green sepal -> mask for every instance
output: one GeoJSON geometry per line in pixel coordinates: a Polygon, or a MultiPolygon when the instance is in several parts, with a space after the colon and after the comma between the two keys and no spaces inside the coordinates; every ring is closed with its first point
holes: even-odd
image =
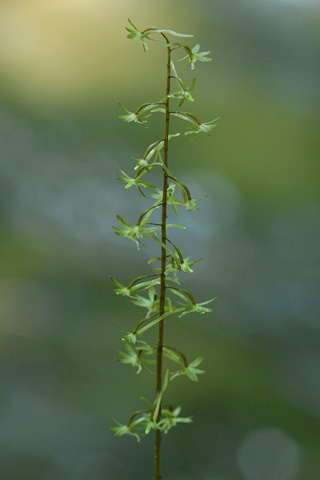
{"type": "Polygon", "coordinates": [[[171,410],[163,408],[161,412],[162,413],[162,417],[165,417],[159,422],[160,424],[161,430],[165,433],[167,433],[171,428],[176,426],[179,423],[189,423],[193,422],[192,417],[181,417],[179,416],[181,409],[179,405],[175,410],[171,410]]]}
{"type": "Polygon", "coordinates": [[[182,229],[186,229],[187,227],[176,224],[167,224],[167,228],[172,227],[180,228],[182,229]]]}
{"type": "Polygon", "coordinates": [[[141,425],[144,420],[143,416],[128,425],[122,424],[115,419],[113,418],[114,422],[119,426],[115,427],[111,427],[111,430],[116,431],[115,435],[118,436],[129,435],[133,436],[138,440],[136,441],[140,442],[140,438],[141,434],[140,434],[136,431],[133,430],[139,428],[139,424],[141,427],[141,425]]]}
{"type": "Polygon", "coordinates": [[[139,346],[135,345],[135,348],[132,346],[128,342],[125,342],[125,348],[127,352],[118,351],[118,352],[122,358],[119,358],[118,361],[119,363],[128,364],[132,366],[137,368],[137,375],[141,372],[142,368],[146,368],[144,364],[145,363],[149,364],[153,364],[157,361],[155,359],[149,360],[146,359],[145,356],[154,354],[156,350],[144,342],[142,342],[146,345],[139,346]]]}
{"type": "Polygon", "coordinates": [[[111,276],[109,277],[118,288],[114,289],[114,293],[127,297],[134,298],[134,292],[141,289],[147,289],[155,286],[160,284],[159,276],[157,274],[148,275],[140,276],[131,281],[128,286],[123,285],[111,276]],[[144,283],[140,281],[150,277],[157,277],[152,280],[145,281],[144,283]]]}
{"type": "Polygon", "coordinates": [[[209,122],[204,123],[200,123],[197,125],[192,126],[194,127],[189,127],[191,131],[185,132],[185,135],[192,135],[191,140],[193,140],[199,133],[203,133],[210,134],[212,131],[217,125],[216,123],[212,123],[217,121],[220,117],[217,118],[209,122]]]}
{"type": "Polygon", "coordinates": [[[170,380],[172,380],[178,376],[184,375],[188,376],[189,379],[195,382],[199,381],[198,380],[198,375],[201,374],[205,373],[204,370],[201,370],[196,367],[203,361],[204,357],[201,355],[188,365],[186,365],[178,361],[174,362],[181,367],[181,369],[171,374],[170,380]]]}
{"type": "Polygon", "coordinates": [[[187,55],[179,60],[180,61],[186,59],[184,58],[188,58],[188,60],[185,67],[185,69],[189,62],[190,63],[192,71],[195,67],[195,62],[198,61],[206,62],[210,62],[212,59],[207,57],[207,55],[211,53],[210,51],[204,52],[199,52],[200,46],[201,45],[197,44],[191,49],[188,45],[183,47],[187,53],[187,55]]]}
{"type": "Polygon", "coordinates": [[[147,123],[146,120],[140,120],[143,118],[147,118],[152,114],[146,115],[142,114],[145,112],[141,111],[140,113],[130,111],[120,103],[119,102],[120,107],[127,113],[124,115],[119,115],[119,118],[124,120],[126,122],[130,123],[132,122],[140,124],[144,126],[146,126],[145,124],[147,123]]]}
{"type": "Polygon", "coordinates": [[[113,290],[115,293],[123,296],[132,297],[133,289],[131,289],[127,286],[125,286],[123,285],[111,276],[110,277],[113,282],[118,288],[117,288],[113,290]]]}
{"type": "Polygon", "coordinates": [[[189,308],[189,310],[183,312],[179,315],[179,319],[180,318],[190,313],[198,313],[203,314],[214,311],[214,310],[203,306],[215,301],[214,300],[216,299],[214,298],[207,301],[200,303],[194,303],[190,301],[187,300],[187,304],[185,306],[189,308]]]}
{"type": "Polygon", "coordinates": [[[148,49],[148,45],[145,41],[145,39],[152,40],[148,35],[149,34],[142,31],[141,33],[129,18],[128,20],[130,24],[133,28],[133,30],[127,27],[124,28],[129,32],[127,36],[127,38],[131,39],[135,39],[139,40],[141,44],[142,43],[145,53],[148,49]]]}
{"type": "Polygon", "coordinates": [[[149,28],[145,30],[142,32],[147,32],[148,35],[152,33],[162,33],[171,35],[179,37],[193,37],[193,35],[191,34],[183,34],[173,31],[174,30],[164,29],[149,28]]]}
{"type": "Polygon", "coordinates": [[[144,237],[155,237],[155,233],[158,228],[150,228],[146,228],[142,225],[132,225],[127,222],[119,215],[116,216],[119,222],[124,228],[115,227],[113,226],[114,231],[115,229],[116,234],[122,237],[125,237],[135,242],[138,250],[140,249],[140,243],[141,243],[140,239],[144,237]]]}
{"type": "Polygon", "coordinates": [[[147,315],[149,318],[151,314],[160,312],[159,311],[159,301],[156,294],[155,290],[153,287],[149,287],[151,288],[148,288],[148,298],[144,297],[140,295],[135,295],[133,299],[132,298],[132,303],[137,306],[139,306],[148,310],[147,315]]]}
{"type": "Polygon", "coordinates": [[[126,183],[125,189],[127,189],[131,187],[131,186],[142,187],[150,189],[155,189],[156,187],[148,182],[141,180],[141,178],[144,174],[145,172],[143,171],[138,174],[133,178],[129,177],[123,170],[119,168],[117,172],[119,180],[120,180],[126,183]]]}

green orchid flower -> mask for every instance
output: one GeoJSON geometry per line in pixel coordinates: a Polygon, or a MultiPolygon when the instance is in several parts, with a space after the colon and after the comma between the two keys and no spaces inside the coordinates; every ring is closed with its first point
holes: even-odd
{"type": "Polygon", "coordinates": [[[141,178],[144,174],[146,172],[142,170],[142,171],[137,174],[134,178],[129,177],[123,170],[119,169],[117,172],[119,180],[125,182],[126,184],[125,189],[127,189],[133,186],[146,188],[151,189],[155,189],[156,187],[148,182],[141,180],[141,178]]]}
{"type": "Polygon", "coordinates": [[[151,114],[145,115],[145,111],[143,109],[139,111],[133,112],[130,111],[120,103],[119,102],[120,107],[127,113],[124,115],[120,115],[119,118],[124,120],[126,122],[130,123],[132,122],[140,124],[144,126],[147,122],[145,120],[141,120],[142,118],[146,118],[150,117],[151,114]]]}
{"type": "Polygon", "coordinates": [[[199,303],[193,303],[190,299],[186,298],[185,297],[186,303],[186,307],[188,307],[188,310],[183,312],[179,315],[179,319],[180,318],[190,313],[198,313],[203,314],[214,311],[211,309],[203,306],[215,301],[215,298],[209,300],[205,302],[199,303]]]}
{"type": "Polygon", "coordinates": [[[188,52],[186,56],[180,59],[181,60],[188,59],[186,66],[190,63],[192,71],[193,69],[194,71],[196,61],[209,62],[213,59],[207,57],[207,55],[211,53],[210,51],[204,52],[199,52],[200,48],[200,44],[196,44],[191,51],[190,47],[186,46],[182,47],[188,52]]]}
{"type": "Polygon", "coordinates": [[[169,98],[175,98],[180,100],[179,106],[182,106],[185,101],[195,102],[190,92],[194,89],[195,85],[196,79],[194,78],[190,87],[186,87],[182,80],[180,78],[176,77],[175,77],[178,82],[180,89],[180,90],[169,95],[169,98]]]}
{"type": "Polygon", "coordinates": [[[118,359],[119,363],[128,364],[133,365],[131,366],[137,367],[137,373],[141,373],[140,372],[142,368],[141,361],[141,355],[139,355],[137,351],[133,348],[126,342],[125,344],[125,348],[127,351],[127,353],[121,351],[117,352],[121,355],[122,358],[118,359]]]}
{"type": "Polygon", "coordinates": [[[125,27],[128,32],[127,38],[131,39],[135,39],[142,43],[143,48],[146,53],[148,49],[148,45],[145,41],[145,39],[151,40],[155,40],[148,36],[148,30],[146,31],[139,31],[137,27],[134,25],[130,19],[128,19],[129,23],[134,28],[132,29],[125,27]]]}
{"type": "MultiPolygon", "coordinates": [[[[171,206],[176,216],[178,213],[176,205],[180,206],[184,205],[184,202],[173,197],[176,185],[174,183],[170,183],[167,189],[167,204],[171,206]]],[[[156,189],[156,193],[152,193],[150,196],[153,198],[155,198],[158,203],[161,203],[163,198],[163,193],[160,189],[156,189]]]]}
{"type": "Polygon", "coordinates": [[[135,295],[134,299],[132,301],[133,304],[147,309],[147,315],[145,316],[149,317],[152,314],[157,313],[159,310],[159,300],[157,299],[157,295],[155,290],[153,287],[149,287],[151,288],[148,288],[148,298],[144,297],[140,295],[135,295]]]}
{"type": "Polygon", "coordinates": [[[176,258],[171,258],[170,262],[167,264],[166,271],[166,276],[170,273],[174,273],[174,275],[177,271],[181,271],[185,273],[193,273],[191,266],[201,260],[202,259],[199,259],[192,261],[190,256],[185,258],[182,258],[182,260],[177,261],[176,258]]]}
{"type": "Polygon", "coordinates": [[[153,288],[161,283],[157,275],[153,274],[154,275],[148,275],[140,276],[131,281],[128,286],[123,285],[111,276],[109,277],[118,288],[115,288],[114,291],[117,294],[122,296],[134,298],[134,292],[138,290],[144,289],[146,290],[150,288],[153,288]],[[140,281],[151,277],[157,277],[150,280],[144,281],[140,281]]]}
{"type": "Polygon", "coordinates": [[[173,427],[177,426],[178,423],[191,423],[192,421],[192,417],[180,417],[181,408],[179,405],[177,408],[172,411],[168,409],[164,408],[162,410],[162,419],[160,422],[159,421],[161,430],[165,433],[166,433],[173,427]]]}
{"type": "Polygon", "coordinates": [[[133,430],[138,428],[138,431],[141,427],[141,423],[144,422],[144,418],[142,417],[131,423],[128,425],[122,424],[115,419],[112,420],[119,426],[115,427],[111,427],[111,430],[115,431],[115,435],[118,436],[129,435],[133,436],[138,440],[136,441],[140,442],[140,435],[135,431],[133,430]]]}
{"type": "Polygon", "coordinates": [[[141,119],[150,117],[153,112],[153,109],[159,105],[159,103],[157,102],[141,104],[134,113],[130,111],[119,102],[120,107],[127,113],[124,115],[120,115],[119,118],[129,123],[133,122],[136,123],[140,124],[146,127],[146,125],[147,121],[141,119]]]}
{"type": "Polygon", "coordinates": [[[132,225],[127,222],[119,215],[117,215],[118,220],[120,224],[121,224],[123,228],[115,227],[113,226],[114,231],[115,229],[116,234],[122,237],[125,237],[134,241],[136,245],[138,250],[141,249],[139,243],[141,243],[140,239],[144,237],[148,237],[150,236],[154,237],[155,231],[159,229],[158,227],[152,228],[146,228],[141,224],[136,225],[132,225]]]}
{"type": "Polygon", "coordinates": [[[116,294],[127,297],[133,297],[133,288],[128,288],[130,287],[126,286],[123,285],[112,277],[110,277],[113,282],[118,288],[117,288],[113,290],[116,294]]]}
{"type": "Polygon", "coordinates": [[[204,357],[203,356],[199,356],[192,362],[188,365],[186,365],[179,361],[175,362],[181,367],[181,369],[171,374],[170,379],[171,380],[172,380],[178,376],[185,375],[191,380],[195,382],[199,381],[198,380],[198,375],[206,372],[197,368],[199,364],[203,361],[204,357]]]}
{"type": "Polygon", "coordinates": [[[145,356],[154,354],[155,350],[144,342],[140,341],[143,345],[133,347],[127,342],[125,342],[125,346],[126,352],[119,351],[118,353],[123,357],[118,359],[119,363],[128,364],[132,366],[137,368],[137,374],[139,374],[145,365],[143,364],[151,364],[155,363],[156,359],[146,359],[145,356]]]}
{"type": "Polygon", "coordinates": [[[195,124],[191,127],[189,127],[191,131],[185,132],[185,135],[192,135],[191,140],[193,140],[199,133],[203,133],[210,134],[215,127],[218,125],[215,123],[219,118],[217,118],[213,120],[205,123],[199,123],[195,124]]]}
{"type": "Polygon", "coordinates": [[[128,20],[133,29],[125,27],[128,32],[127,38],[132,39],[136,39],[142,43],[144,51],[147,52],[148,48],[148,44],[145,41],[145,39],[155,41],[155,39],[149,37],[151,36],[149,35],[158,33],[163,34],[168,34],[179,37],[193,37],[193,35],[188,34],[184,34],[178,33],[172,30],[166,29],[157,29],[153,27],[148,28],[140,32],[137,27],[133,23],[129,18],[128,20]]]}

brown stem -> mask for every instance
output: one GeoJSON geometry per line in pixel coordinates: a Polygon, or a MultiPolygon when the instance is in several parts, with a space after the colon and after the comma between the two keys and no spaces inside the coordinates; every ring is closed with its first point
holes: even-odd
{"type": "MultiPolygon", "coordinates": [[[[170,85],[171,71],[171,50],[169,46],[167,46],[167,80],[166,91],[165,114],[165,131],[163,153],[163,161],[166,168],[168,165],[168,155],[169,125],[170,114],[169,105],[170,85]]],[[[157,356],[156,379],[156,394],[160,395],[162,384],[163,343],[164,335],[164,320],[159,321],[158,333],[157,356]]],[[[160,277],[161,281],[160,286],[160,299],[159,316],[163,315],[165,312],[166,286],[165,272],[166,268],[166,251],[164,247],[161,247],[161,273],[160,277]]],[[[163,171],[163,196],[161,222],[161,240],[163,244],[166,244],[166,230],[167,208],[167,199],[168,177],[164,168],[163,171]]],[[[157,429],[155,432],[155,480],[161,480],[161,431],[157,429]]],[[[160,407],[158,417],[155,421],[159,422],[161,415],[161,405],[160,407]]],[[[167,37],[162,33],[167,45],[169,42],[167,37]]]]}

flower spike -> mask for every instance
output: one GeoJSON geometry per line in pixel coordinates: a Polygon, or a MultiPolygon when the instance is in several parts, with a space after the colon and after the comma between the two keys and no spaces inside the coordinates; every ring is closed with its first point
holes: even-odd
{"type": "Polygon", "coordinates": [[[178,137],[181,133],[171,133],[171,121],[187,122],[184,134],[192,139],[200,133],[211,133],[216,126],[217,119],[205,123],[192,113],[180,110],[182,106],[194,102],[193,92],[196,82],[194,77],[190,85],[185,82],[175,65],[174,58],[182,49],[185,56],[181,60],[186,60],[193,71],[196,62],[210,62],[209,51],[200,52],[200,45],[196,44],[193,48],[171,39],[171,37],[180,37],[184,39],[193,35],[177,33],[173,30],[150,27],[143,30],[138,29],[131,19],[127,28],[127,38],[138,40],[147,53],[149,40],[163,39],[167,55],[167,70],[165,94],[159,101],[144,103],[132,112],[120,103],[123,114],[119,117],[127,123],[134,123],[146,127],[156,113],[163,115],[163,133],[143,150],[143,154],[137,158],[129,156],[134,161],[131,172],[127,173],[121,168],[117,168],[118,179],[124,183],[124,188],[131,191],[135,188],[149,202],[137,216],[137,223],[130,223],[121,216],[117,215],[119,226],[113,227],[117,236],[126,238],[134,242],[138,250],[144,238],[148,237],[148,244],[157,249],[156,253],[152,252],[148,265],[152,263],[151,274],[143,274],[124,284],[111,277],[116,294],[127,298],[134,306],[145,309],[144,313],[137,322],[128,312],[128,321],[133,323],[122,334],[123,347],[119,352],[118,362],[133,367],[138,374],[149,372],[155,376],[156,392],[153,400],[147,400],[147,409],[134,411],[125,425],[115,420],[116,424],[112,429],[116,436],[130,435],[140,442],[140,438],[155,430],[155,480],[161,480],[160,458],[161,448],[161,435],[179,424],[190,423],[193,417],[180,417],[181,407],[174,407],[166,399],[171,381],[182,375],[194,382],[205,372],[199,367],[203,360],[202,354],[189,363],[186,354],[178,348],[164,345],[164,330],[177,318],[183,318],[192,313],[206,314],[213,311],[208,306],[214,299],[198,303],[192,293],[180,286],[184,277],[193,273],[193,265],[200,261],[184,255],[182,247],[175,244],[168,235],[172,227],[186,229],[178,223],[169,223],[168,212],[170,206],[176,216],[182,206],[186,212],[198,210],[198,201],[203,200],[193,198],[189,188],[176,176],[169,160],[172,138],[178,137]],[[156,340],[151,334],[156,328],[157,332],[156,340]]]}

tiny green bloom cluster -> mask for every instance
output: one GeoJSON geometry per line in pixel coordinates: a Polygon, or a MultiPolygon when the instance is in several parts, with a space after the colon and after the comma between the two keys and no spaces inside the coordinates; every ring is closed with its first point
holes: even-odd
{"type": "Polygon", "coordinates": [[[199,209],[198,202],[204,199],[193,199],[188,187],[168,168],[168,142],[180,135],[180,133],[169,134],[169,119],[174,116],[187,123],[189,129],[184,133],[193,139],[200,133],[210,134],[215,127],[217,119],[202,123],[194,114],[169,108],[169,101],[176,101],[180,107],[186,102],[195,102],[191,94],[195,87],[195,78],[188,87],[178,74],[171,53],[182,51],[185,55],[177,61],[186,59],[193,71],[196,61],[207,62],[212,60],[206,56],[211,52],[200,52],[200,47],[197,43],[193,48],[177,42],[170,43],[167,36],[184,37],[192,37],[192,35],[179,34],[171,30],[151,28],[139,31],[129,19],[128,38],[137,40],[142,44],[144,51],[148,50],[148,42],[156,34],[163,37],[168,54],[166,96],[156,102],[142,104],[133,113],[120,104],[125,113],[119,117],[126,122],[146,126],[149,118],[158,113],[165,115],[165,137],[157,140],[147,147],[141,158],[130,157],[135,163],[131,176],[118,168],[118,179],[125,184],[125,188],[135,187],[150,203],[147,209],[142,212],[133,225],[117,214],[120,226],[113,227],[117,235],[133,241],[139,251],[144,238],[148,237],[158,245],[162,255],[150,259],[148,264],[153,264],[150,274],[137,277],[125,286],[111,276],[115,293],[129,299],[134,305],[146,309],[143,317],[131,330],[123,335],[124,351],[119,352],[119,362],[134,367],[137,374],[144,370],[153,373],[155,367],[162,381],[156,390],[156,395],[153,401],[146,400],[148,408],[133,412],[127,423],[122,424],[115,420],[117,426],[112,428],[117,436],[130,435],[140,441],[140,437],[147,434],[153,429],[166,433],[179,423],[191,423],[191,417],[180,417],[181,407],[174,407],[169,403],[164,403],[163,398],[169,383],[179,376],[185,376],[195,383],[204,371],[198,368],[203,360],[202,355],[189,362],[184,353],[173,347],[160,343],[152,345],[145,340],[144,333],[154,327],[158,326],[171,316],[182,318],[189,314],[203,314],[213,311],[206,306],[215,298],[199,303],[191,293],[180,286],[180,274],[192,274],[192,265],[199,261],[184,257],[181,247],[175,244],[165,233],[168,227],[186,228],[176,224],[167,224],[166,218],[167,206],[177,215],[179,208],[184,208],[188,211],[199,209]],[[159,170],[163,177],[161,188],[146,180],[151,170],[159,170]],[[162,223],[153,222],[153,215],[161,209],[162,213],[162,223]],[[162,380],[162,357],[166,358],[170,367],[166,369],[162,380]],[[171,93],[170,88],[171,80],[176,84],[177,90],[171,93]]]}

